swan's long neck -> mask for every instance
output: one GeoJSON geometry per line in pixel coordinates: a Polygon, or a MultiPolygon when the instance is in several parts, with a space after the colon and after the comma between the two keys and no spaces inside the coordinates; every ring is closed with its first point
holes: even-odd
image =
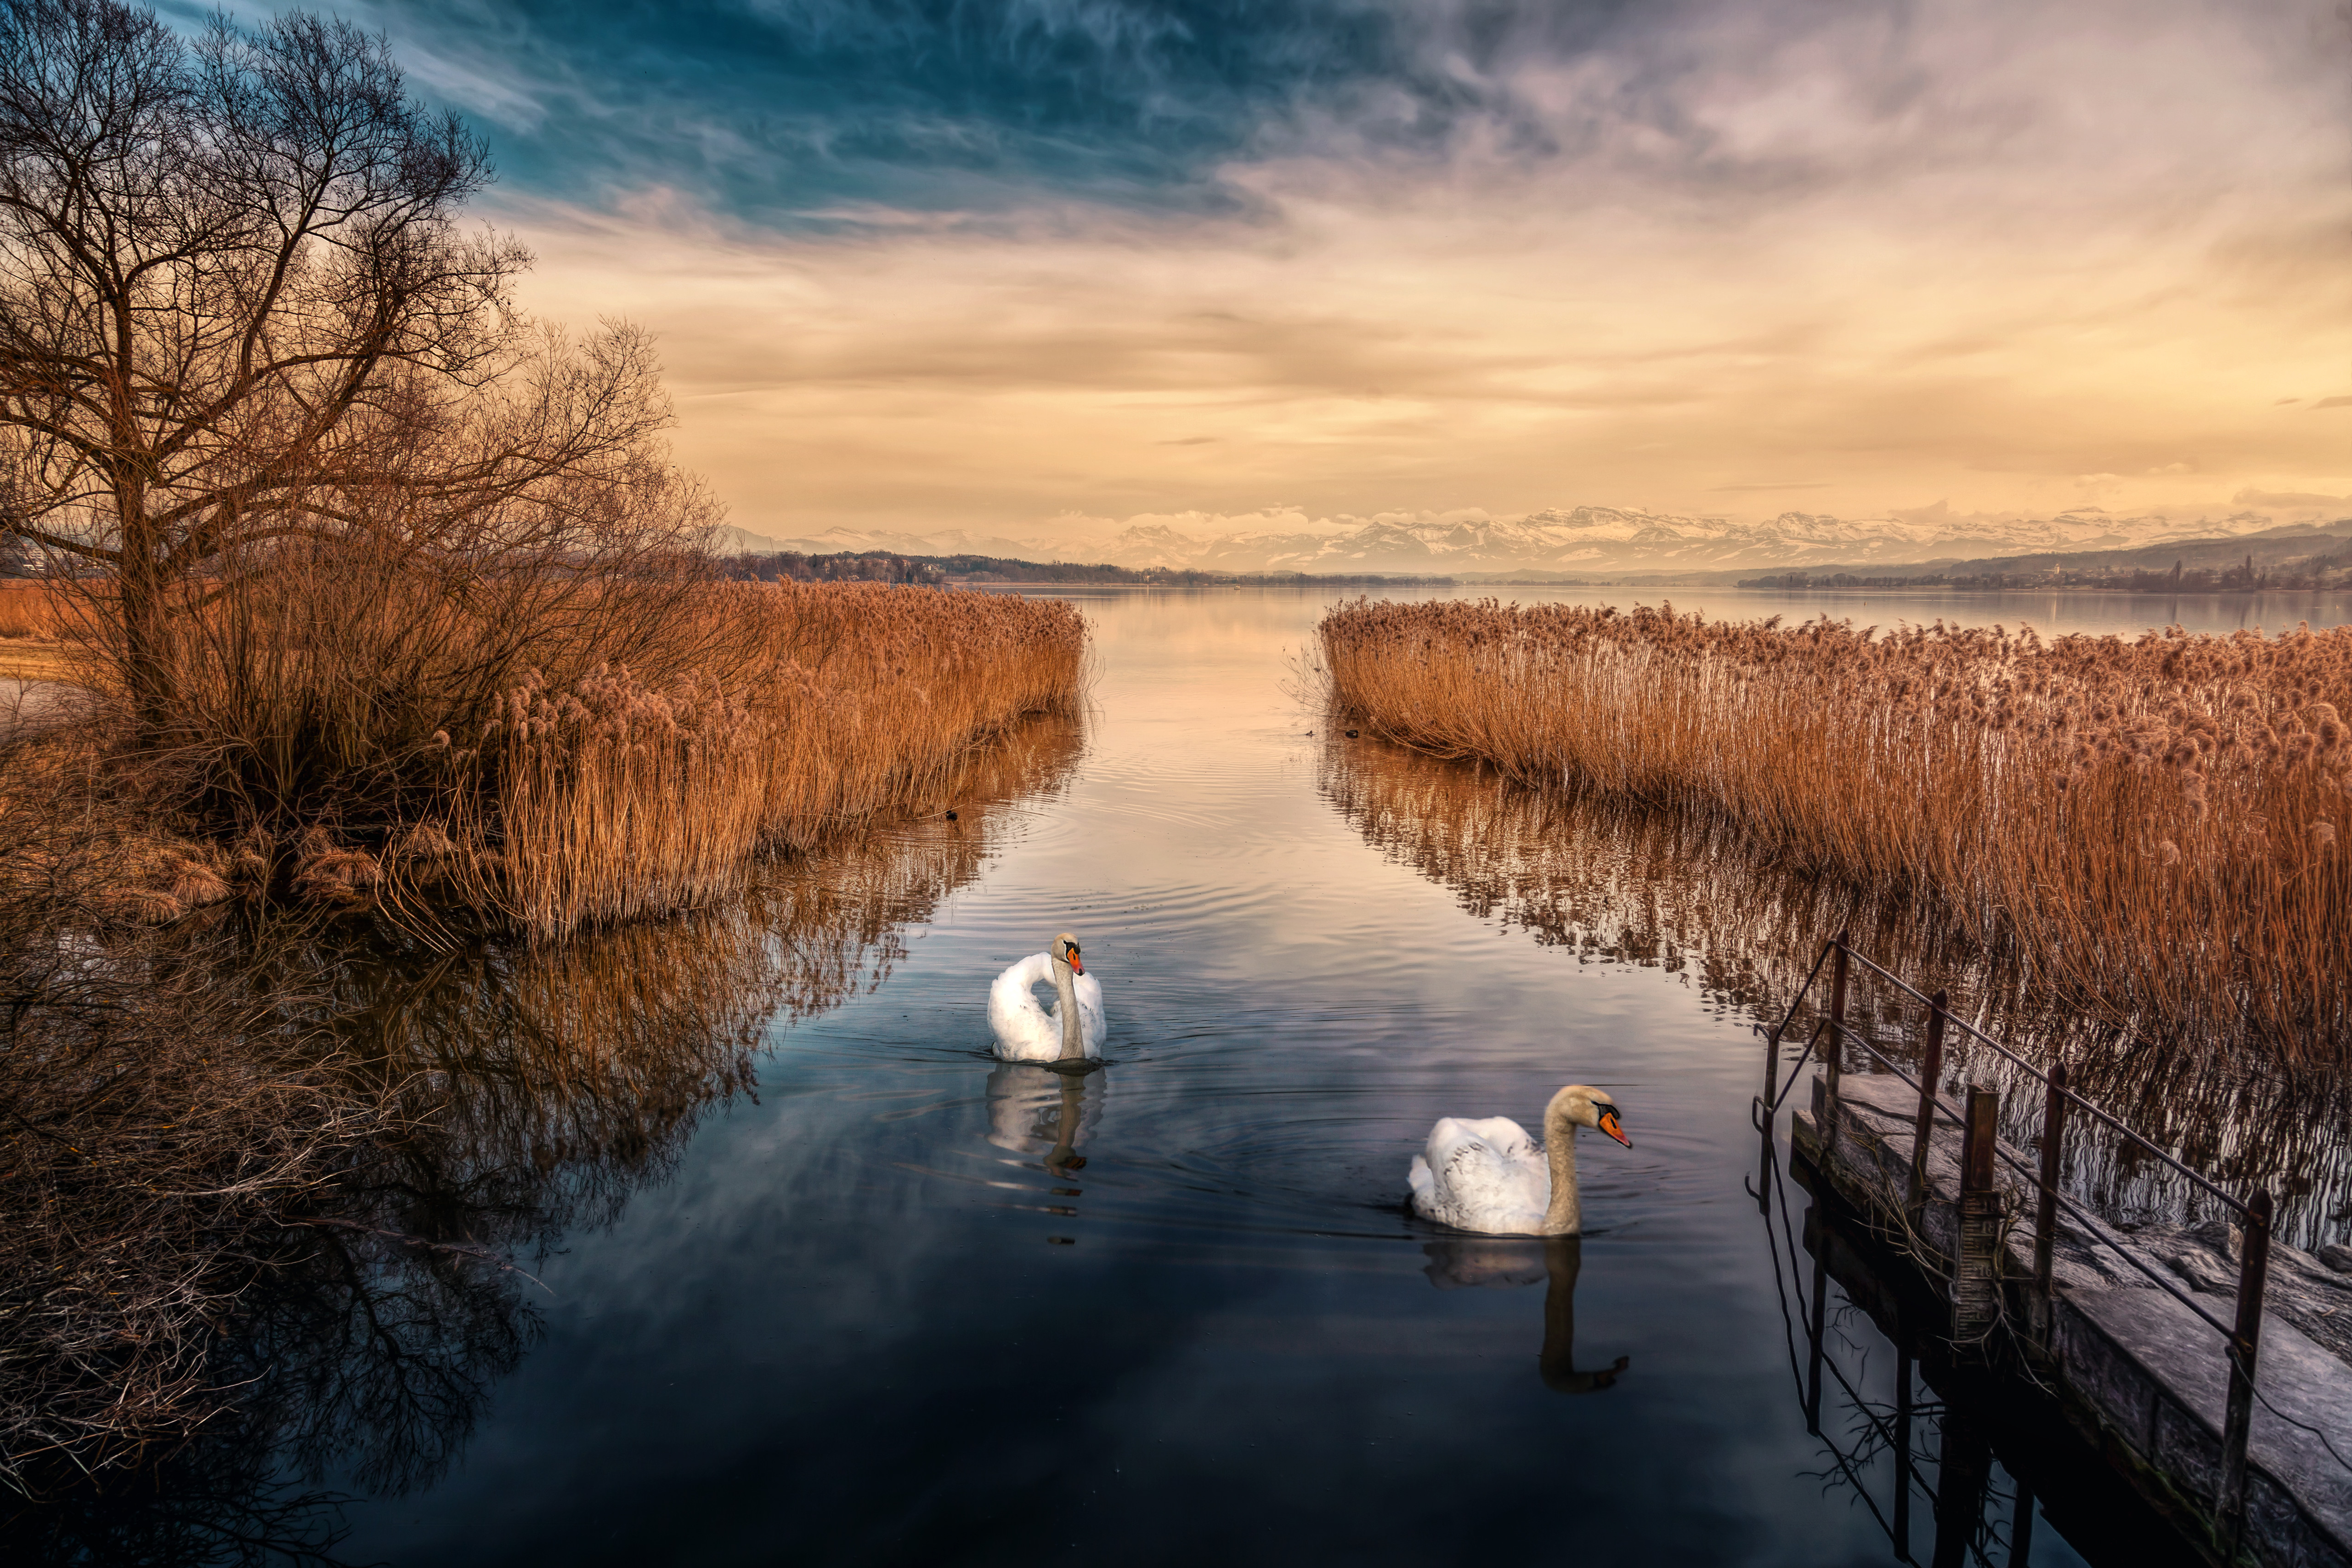
{"type": "Polygon", "coordinates": [[[1068,964],[1057,955],[1051,960],[1057,999],[1062,1035],[1060,1060],[1084,1059],[1083,1036],[1072,971],[1068,964]]]}
{"type": "Polygon", "coordinates": [[[1577,1125],[1561,1116],[1547,1118],[1546,1148],[1550,1177],[1550,1194],[1543,1226],[1544,1234],[1556,1236],[1580,1234],[1580,1206],[1574,1145],[1577,1125]]]}

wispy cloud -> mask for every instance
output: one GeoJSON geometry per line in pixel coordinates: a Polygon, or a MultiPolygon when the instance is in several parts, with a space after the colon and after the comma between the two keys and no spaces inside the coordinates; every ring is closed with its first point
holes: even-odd
{"type": "Polygon", "coordinates": [[[556,316],[633,315],[659,330],[683,413],[678,441],[761,532],[808,531],[835,522],[1008,526],[1055,517],[1251,516],[1279,497],[1317,519],[1476,505],[1505,513],[1588,500],[1700,509],[1703,497],[1805,489],[1809,508],[1872,511],[1948,498],[1963,509],[2221,505],[2230,493],[2333,494],[2352,485],[2327,395],[2352,348],[2352,111],[2339,88],[2348,23],[2325,0],[2243,8],[2188,0],[1577,3],[1438,0],[746,0],[704,7],[377,0],[362,16],[387,28],[420,85],[478,119],[507,174],[494,209],[541,253],[530,298],[556,316]]]}

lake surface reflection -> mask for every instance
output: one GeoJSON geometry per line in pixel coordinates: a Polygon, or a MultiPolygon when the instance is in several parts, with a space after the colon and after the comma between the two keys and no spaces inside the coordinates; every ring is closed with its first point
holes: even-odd
{"type": "MultiPolygon", "coordinates": [[[[1328,594],[1081,594],[1101,650],[1095,718],[1034,795],[885,835],[738,920],[802,922],[802,941],[739,942],[694,973],[740,965],[682,1033],[686,1084],[647,1066],[642,1020],[683,1000],[615,981],[519,1030],[436,1023],[388,1030],[460,1105],[433,1180],[388,1172],[387,1191],[465,1190],[504,1221],[399,1214],[383,1228],[513,1247],[535,1279],[499,1276],[505,1324],[434,1442],[387,1468],[373,1405],[341,1405],[354,1439],[280,1451],[284,1482],[346,1492],[338,1559],[396,1563],[1449,1562],[1476,1554],[1657,1563],[1861,1564],[1897,1559],[1847,1459],[1812,1434],[1792,1373],[1790,1226],[1759,1215],[1749,1105],[1761,1067],[1750,1024],[1825,914],[1804,892],[1707,879],[1705,843],[1632,837],[1601,875],[1518,888],[1496,834],[1527,823],[1467,818],[1426,763],[1331,738],[1285,687],[1328,594]],[[1443,1234],[1402,1211],[1405,1165],[1440,1114],[1538,1116],[1553,1089],[1575,1079],[1611,1089],[1634,1147],[1586,1142],[1582,1240],[1493,1243],[1443,1234]],[[1112,1016],[1105,1066],[1078,1079],[992,1060],[983,998],[993,974],[1064,928],[1078,934],[1112,1016]],[[639,1142],[528,1088],[535,1052],[571,1053],[639,1142]],[[1645,877],[1645,854],[1686,869],[1645,877]]],[[[2046,633],[2198,617],[2106,596],[1897,599],[1663,592],[1708,614],[2030,620],[2046,633]]],[[[1897,1352],[1829,1282],[1830,1316],[1864,1391],[1892,1401],[1897,1352]]],[[[2031,1563],[2104,1563],[2098,1517],[2028,1505],[2031,1563]]],[[[1978,1460],[1986,1542],[2017,1539],[2007,1472],[1978,1460]]],[[[658,973],[692,933],[645,927],[627,972],[658,973]]],[[[1520,592],[1517,596],[1633,603],[1635,595],[1520,592]]],[[[1911,1459],[1936,1473],[1932,1419],[1911,1459]]],[[[360,1011],[397,1016],[398,985],[360,1011]]],[[[2298,596],[2276,619],[2327,615],[2298,596]]]]}

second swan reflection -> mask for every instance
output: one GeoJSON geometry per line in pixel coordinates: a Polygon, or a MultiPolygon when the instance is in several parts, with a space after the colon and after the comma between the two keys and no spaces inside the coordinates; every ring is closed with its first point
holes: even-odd
{"type": "MultiPolygon", "coordinates": [[[[1088,1161],[1077,1149],[1082,1138],[1091,1134],[1101,1115],[1106,1074],[1057,1071],[1046,1065],[1004,1064],[991,1070],[985,1090],[989,1121],[988,1142],[1017,1157],[1003,1163],[1029,1168],[1034,1160],[1056,1184],[1047,1189],[1054,1200],[1073,1200],[1084,1195],[1075,1181],[1088,1161]]],[[[1079,1214],[1075,1203],[1056,1201],[1039,1205],[1048,1215],[1075,1218],[1079,1214]]],[[[1059,1246],[1076,1246],[1076,1237],[1049,1234],[1047,1243],[1059,1246]]]]}
{"type": "Polygon", "coordinates": [[[1619,1356],[1608,1367],[1580,1370],[1574,1365],[1574,1295],[1580,1266],[1581,1237],[1566,1235],[1533,1239],[1448,1238],[1425,1244],[1423,1251],[1430,1260],[1423,1271],[1436,1289],[1510,1288],[1542,1282],[1546,1285],[1544,1335],[1538,1360],[1541,1381],[1555,1393],[1576,1394],[1593,1393],[1611,1388],[1630,1365],[1630,1357],[1619,1356]]]}

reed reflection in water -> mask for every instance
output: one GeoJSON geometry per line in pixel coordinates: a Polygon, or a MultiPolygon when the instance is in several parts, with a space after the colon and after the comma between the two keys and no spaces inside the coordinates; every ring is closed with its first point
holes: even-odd
{"type": "MultiPolygon", "coordinates": [[[[539,1268],[569,1237],[615,1220],[634,1193],[666,1177],[704,1116],[752,1089],[757,1058],[776,1022],[810,1018],[881,984],[904,952],[902,932],[978,874],[998,843],[1002,806],[1061,788],[1085,742],[1077,720],[1047,716],[968,758],[955,816],[882,828],[823,854],[772,861],[740,899],[673,921],[620,927],[558,945],[310,923],[248,933],[236,967],[218,976],[308,1040],[354,1102],[379,1107],[381,1134],[349,1145],[310,1202],[282,1217],[290,1244],[253,1268],[205,1369],[217,1408],[161,1464],[79,1484],[64,1471],[0,1516],[0,1528],[38,1558],[193,1563],[326,1558],[338,1533],[333,1498],[314,1489],[323,1475],[382,1496],[431,1486],[464,1447],[496,1383],[518,1366],[541,1331],[539,1268]]],[[[1077,1099],[1054,1131],[1072,1148],[1087,1124],[1077,1099]]]]}
{"type": "MultiPolygon", "coordinates": [[[[1985,951],[1965,939],[1926,901],[1859,895],[1775,865],[1716,824],[1520,786],[1475,763],[1444,760],[1370,739],[1332,739],[1322,752],[1318,784],[1324,797],[1379,851],[1454,892],[1465,911],[1591,961],[1631,963],[1681,974],[1716,1005],[1769,1026],[1780,1020],[1826,942],[1843,929],[1853,945],[1924,991],[1948,990],[1953,1010],[2031,1060],[2067,1060],[2074,1087],[2223,1184],[2270,1184],[2279,1198],[2277,1235],[2306,1250],[2352,1235],[2352,1151],[2344,1135],[2348,1100],[2343,1086],[2181,1058],[2042,1006],[2032,972],[2009,952],[1985,951]]],[[[2081,1116],[2068,1129],[2063,1168],[2066,1186],[2116,1220],[2187,1222],[2209,1217],[2208,1204],[2179,1176],[2081,1116]]],[[[2040,1086],[1957,1033],[1947,1047],[1947,1086],[1975,1082],[2002,1092],[2003,1136],[2021,1149],[2039,1145],[2040,1086]]],[[[1915,1068],[1927,1019],[1916,1001],[1857,970],[1848,1016],[1915,1068]]],[[[1783,1075],[1818,1020],[1810,997],[1785,1037],[1783,1075]]],[[[1846,1071],[1882,1071],[1858,1046],[1847,1048],[1846,1071]]]]}

